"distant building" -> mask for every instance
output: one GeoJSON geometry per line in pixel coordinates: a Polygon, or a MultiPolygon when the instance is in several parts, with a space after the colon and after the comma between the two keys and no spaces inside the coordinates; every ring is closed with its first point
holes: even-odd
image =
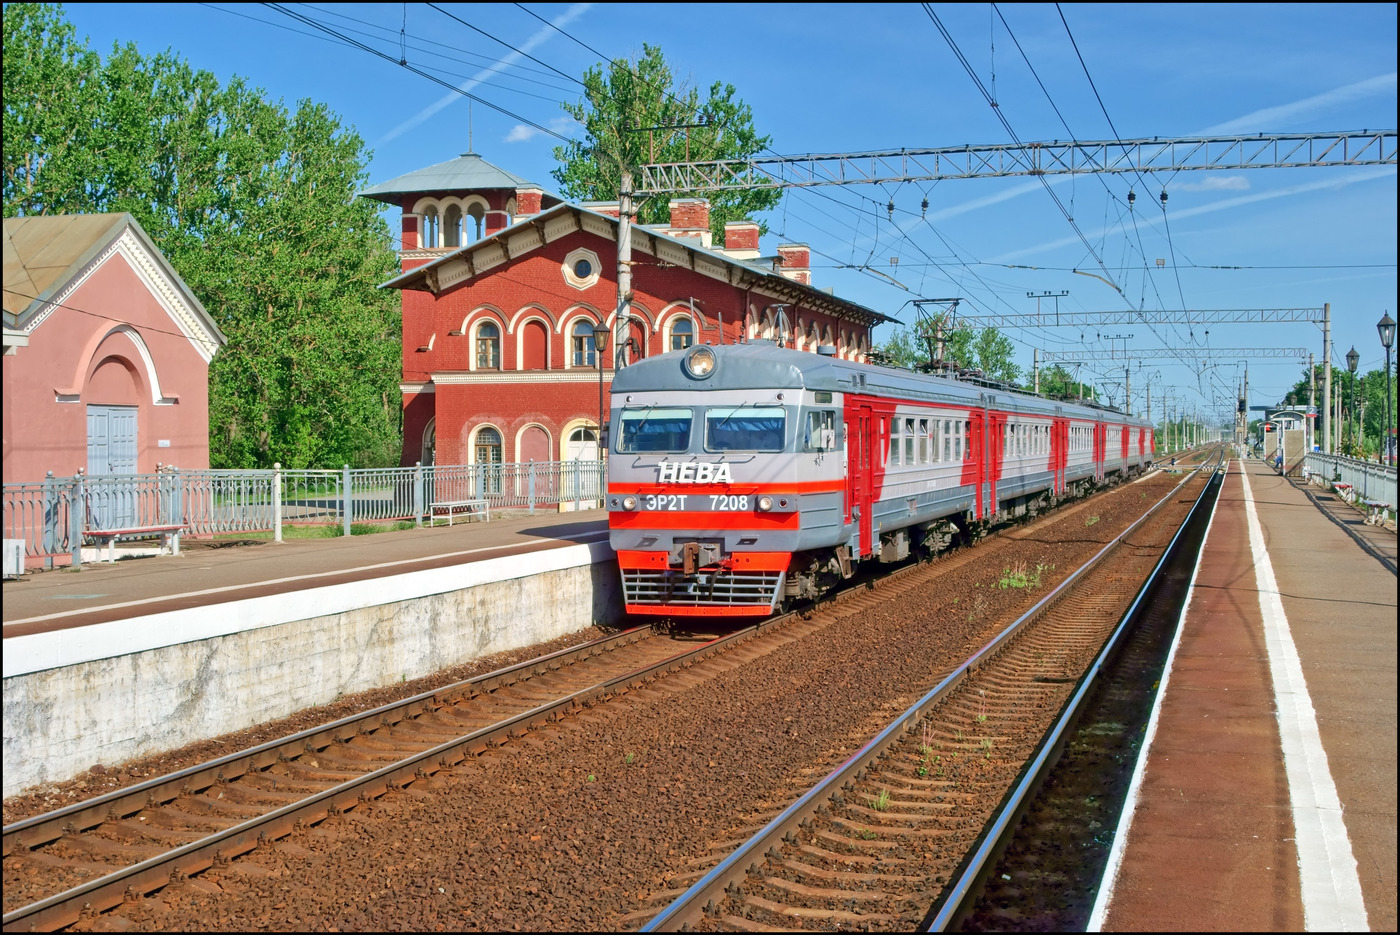
{"type": "Polygon", "coordinates": [[[3,472],[5,482],[39,482],[49,470],[56,475],[152,472],[159,463],[187,468],[209,467],[208,365],[225,340],[217,325],[129,213],[8,218],[3,223],[4,352],[3,361],[3,472]]]}
{"type": "Polygon", "coordinates": [[[758,224],[747,221],[726,224],[724,245],[712,244],[709,203],[701,198],[671,201],[669,224],[632,227],[633,303],[624,328],[616,323],[618,203],[568,204],[469,152],[453,160],[394,179],[361,194],[401,208],[403,274],[385,285],[403,291],[403,351],[404,463],[480,463],[597,458],[599,364],[593,333],[600,322],[609,329],[610,344],[602,355],[604,391],[619,354],[623,363],[700,343],[715,344],[774,338],[802,351],[830,345],[839,357],[863,361],[870,347],[870,329],[887,317],[811,285],[810,252],[805,244],[779,244],[774,255],[761,256],[758,224]]]}

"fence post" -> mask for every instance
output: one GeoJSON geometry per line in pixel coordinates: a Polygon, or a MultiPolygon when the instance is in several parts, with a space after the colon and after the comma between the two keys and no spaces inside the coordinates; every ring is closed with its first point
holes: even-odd
{"type": "Polygon", "coordinates": [[[342,501],[343,535],[347,537],[351,536],[352,515],[353,503],[351,492],[351,476],[348,464],[344,464],[342,472],[342,501]]]}
{"type": "Polygon", "coordinates": [[[533,516],[535,512],[536,486],[536,468],[534,460],[530,458],[527,470],[528,474],[529,515],[533,516]]]}
{"type": "Polygon", "coordinates": [[[283,481],[280,462],[274,462],[272,478],[272,485],[274,542],[283,542],[282,519],[283,481]]]}
{"type": "Polygon", "coordinates": [[[57,508],[56,504],[57,494],[55,487],[56,482],[52,471],[47,471],[43,487],[42,515],[41,550],[44,555],[44,568],[52,569],[52,555],[56,548],[57,538],[57,508]]]}
{"type": "Polygon", "coordinates": [[[77,568],[82,565],[82,555],[84,499],[83,478],[81,470],[74,476],[70,496],[69,535],[72,567],[77,568]]]}
{"type": "Polygon", "coordinates": [[[424,492],[423,485],[424,475],[422,461],[415,462],[413,504],[416,526],[421,529],[421,522],[424,509],[424,492]]]}

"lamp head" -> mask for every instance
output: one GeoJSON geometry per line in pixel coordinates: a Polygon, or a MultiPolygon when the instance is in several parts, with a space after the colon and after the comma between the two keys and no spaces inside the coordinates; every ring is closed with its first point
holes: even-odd
{"type": "Polygon", "coordinates": [[[1382,345],[1388,350],[1392,347],[1394,342],[1396,322],[1386,312],[1380,322],[1377,323],[1377,328],[1382,345]]]}
{"type": "Polygon", "coordinates": [[[1356,373],[1359,360],[1359,354],[1353,346],[1349,352],[1345,356],[1348,369],[1352,374],[1356,373]]]}

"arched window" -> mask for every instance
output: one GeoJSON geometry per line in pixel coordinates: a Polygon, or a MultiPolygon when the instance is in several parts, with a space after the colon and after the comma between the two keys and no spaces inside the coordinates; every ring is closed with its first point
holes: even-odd
{"type": "Polygon", "coordinates": [[[424,466],[432,466],[435,462],[435,417],[430,419],[423,433],[420,463],[424,466]]]}
{"type": "Polygon", "coordinates": [[[486,209],[480,202],[474,202],[467,207],[467,215],[474,221],[474,232],[472,236],[473,241],[479,240],[482,235],[484,219],[486,209]]]}
{"type": "Polygon", "coordinates": [[[496,324],[489,322],[483,322],[478,327],[476,335],[476,368],[480,370],[485,369],[500,369],[500,331],[496,324]]]}
{"type": "Polygon", "coordinates": [[[682,350],[691,346],[694,342],[693,324],[690,318],[686,317],[674,319],[671,329],[669,345],[669,350],[682,350]]]}
{"type": "Polygon", "coordinates": [[[596,365],[595,343],[593,333],[593,323],[585,319],[579,319],[571,329],[572,347],[572,367],[592,367],[596,365]]]}
{"type": "Polygon", "coordinates": [[[430,205],[423,209],[423,246],[432,249],[438,245],[438,217],[437,208],[430,205]]]}
{"type": "Polygon", "coordinates": [[[482,466],[481,481],[481,489],[487,494],[499,494],[502,489],[501,470],[499,466],[502,462],[502,436],[497,429],[488,426],[482,428],[477,432],[474,448],[474,463],[482,466]]]}
{"type": "Polygon", "coordinates": [[[463,245],[462,237],[463,229],[463,219],[461,209],[456,205],[450,205],[444,213],[442,222],[444,239],[443,245],[447,247],[458,247],[463,245]]]}

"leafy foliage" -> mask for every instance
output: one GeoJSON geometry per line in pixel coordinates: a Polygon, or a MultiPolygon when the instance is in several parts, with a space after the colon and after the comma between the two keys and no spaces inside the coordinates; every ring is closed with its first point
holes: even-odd
{"type": "MultiPolygon", "coordinates": [[[[646,163],[747,158],[767,147],[771,138],[755,133],[751,108],[736,98],[736,88],[718,81],[712,84],[702,105],[698,90],[677,82],[659,47],[643,44],[643,55],[634,62],[619,59],[590,69],[584,74],[585,97],[575,104],[564,104],[564,109],[584,129],[585,139],[555,148],[554,155],[561,165],[552,172],[565,196],[579,200],[616,200],[621,186],[621,161],[632,167],[646,163]],[[700,123],[703,115],[706,125],[685,129],[629,130],[700,123]]],[[[781,191],[720,192],[711,195],[711,228],[717,240],[723,236],[724,223],[749,218],[780,203],[781,191]]],[[[666,223],[670,216],[665,198],[652,198],[636,205],[639,223],[666,223]]]]}
{"type": "Polygon", "coordinates": [[[171,51],[145,57],[132,44],[116,47],[105,62],[79,42],[58,6],[14,3],[4,8],[4,216],[129,211],[144,228],[229,339],[210,368],[210,459],[215,467],[378,465],[398,462],[399,297],[375,288],[398,271],[387,228],[371,203],[354,196],[365,185],[368,154],[360,137],[322,105],[302,100],[293,112],[236,77],[223,87],[211,73],[195,70],[171,51]]]}
{"type": "Polygon", "coordinates": [[[943,358],[959,367],[980,369],[988,378],[1014,384],[1022,373],[1013,360],[1014,348],[1009,338],[993,327],[976,330],[962,322],[946,325],[946,315],[920,316],[911,329],[897,329],[886,342],[874,350],[893,366],[915,369],[927,369],[936,353],[940,328],[944,347],[943,358]]]}

